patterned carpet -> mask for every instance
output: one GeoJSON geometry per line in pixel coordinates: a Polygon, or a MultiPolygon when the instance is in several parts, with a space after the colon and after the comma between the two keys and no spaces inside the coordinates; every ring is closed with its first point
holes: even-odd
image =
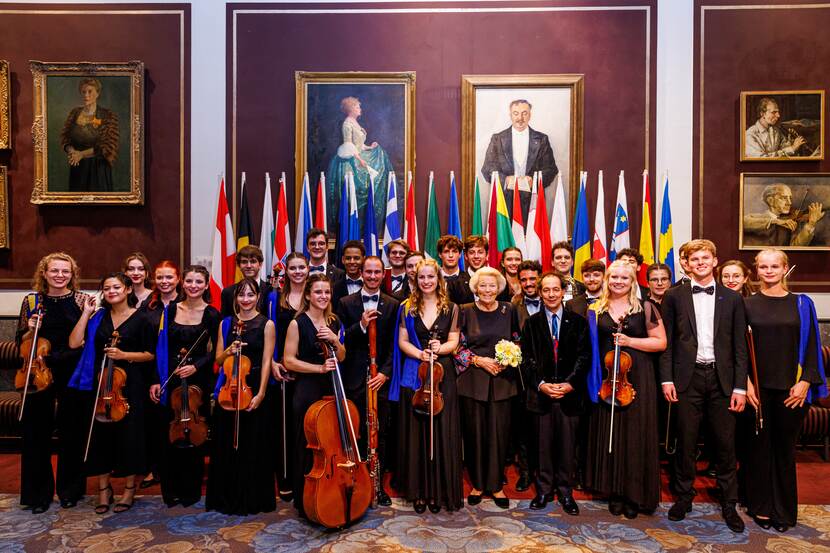
{"type": "Polygon", "coordinates": [[[633,521],[612,517],[602,502],[582,501],[580,517],[565,516],[556,504],[541,512],[527,510],[528,501],[513,502],[511,510],[503,511],[488,501],[460,512],[416,515],[410,506],[397,502],[393,506],[372,511],[358,524],[343,532],[325,532],[295,518],[293,509],[281,503],[277,513],[246,517],[229,516],[203,511],[201,503],[191,508],[166,508],[157,496],[142,496],[130,512],[100,516],[93,514],[91,499],[72,510],[62,510],[55,504],[46,514],[34,515],[19,508],[17,495],[1,494],[0,499],[0,551],[6,553],[29,552],[69,552],[102,553],[135,551],[145,553],[232,552],[304,553],[311,551],[372,553],[389,551],[474,552],[496,552],[526,553],[541,551],[624,553],[674,551],[719,552],[830,553],[830,506],[803,505],[800,509],[799,526],[784,534],[762,530],[749,520],[744,534],[732,534],[721,521],[719,508],[712,504],[696,504],[693,512],[683,522],[671,523],[665,516],[668,505],[663,503],[654,517],[641,516],[633,521]]]}

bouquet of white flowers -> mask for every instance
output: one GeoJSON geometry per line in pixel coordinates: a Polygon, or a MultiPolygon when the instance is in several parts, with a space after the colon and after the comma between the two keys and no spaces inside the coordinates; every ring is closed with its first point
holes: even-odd
{"type": "Polygon", "coordinates": [[[503,366],[518,367],[522,360],[522,355],[520,346],[511,341],[502,338],[495,346],[495,358],[497,362],[503,366]]]}

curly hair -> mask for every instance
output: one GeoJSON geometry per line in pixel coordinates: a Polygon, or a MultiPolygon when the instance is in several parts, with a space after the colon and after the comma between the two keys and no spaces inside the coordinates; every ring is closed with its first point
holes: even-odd
{"type": "Polygon", "coordinates": [[[449,299],[446,288],[446,283],[442,276],[440,268],[437,262],[432,259],[424,259],[418,263],[416,270],[416,284],[412,291],[408,300],[409,310],[409,314],[418,315],[422,314],[423,302],[423,294],[417,283],[417,276],[425,267],[431,267],[435,272],[438,280],[438,284],[436,288],[436,293],[438,300],[438,307],[440,312],[445,314],[449,312],[449,299]]]}
{"type": "Polygon", "coordinates": [[[69,263],[72,271],[72,276],[67,286],[70,290],[78,290],[79,286],[80,270],[74,258],[65,252],[60,251],[50,253],[40,259],[34,273],[31,287],[34,291],[44,295],[48,293],[49,286],[46,280],[45,275],[49,265],[53,261],[63,261],[69,263]]]}

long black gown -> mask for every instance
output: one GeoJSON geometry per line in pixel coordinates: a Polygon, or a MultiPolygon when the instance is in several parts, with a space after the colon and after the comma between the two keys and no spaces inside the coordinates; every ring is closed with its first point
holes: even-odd
{"type": "MultiPolygon", "coordinates": [[[[439,504],[451,511],[463,508],[462,438],[454,362],[451,355],[443,355],[435,359],[443,365],[444,376],[439,388],[444,400],[444,409],[434,419],[434,461],[429,460],[429,417],[415,414],[412,407],[413,390],[401,386],[398,407],[397,483],[400,493],[409,501],[422,500],[439,504]]],[[[457,329],[458,307],[450,302],[448,312],[440,314],[431,328],[427,328],[419,316],[414,317],[417,338],[423,347],[428,343],[431,331],[436,331],[437,339],[443,343],[447,341],[449,333],[457,329]]],[[[404,313],[399,324],[405,328],[404,313]]]]}
{"type": "MultiPolygon", "coordinates": [[[[226,410],[217,405],[212,417],[211,452],[206,492],[206,509],[218,511],[225,514],[245,515],[273,511],[276,507],[276,495],[273,470],[270,457],[262,446],[268,438],[268,425],[273,423],[268,418],[268,413],[262,406],[252,411],[240,411],[238,449],[232,448],[235,422],[235,411],[226,410]]],[[[240,341],[246,344],[241,353],[250,359],[251,367],[247,380],[253,395],[259,393],[265,329],[268,320],[264,315],[259,314],[246,322],[240,341]]],[[[226,348],[233,339],[232,334],[226,342],[226,348]]],[[[233,316],[231,330],[237,320],[233,316]]]]}
{"type": "MultiPolygon", "coordinates": [[[[218,310],[210,305],[205,308],[200,323],[193,325],[186,325],[175,322],[176,306],[172,305],[168,311],[169,318],[168,339],[168,370],[172,372],[178,364],[178,355],[182,348],[189,350],[204,331],[206,333],[191,354],[191,359],[197,370],[187,380],[190,394],[194,393],[192,386],[197,386],[201,392],[202,403],[198,412],[209,422],[210,414],[210,394],[212,390],[214,356],[213,345],[217,337],[220,316],[218,310]]],[[[204,460],[206,453],[206,445],[184,448],[171,444],[169,440],[169,425],[162,427],[164,446],[160,451],[159,472],[163,500],[169,505],[180,503],[186,507],[200,500],[204,469],[204,460]]],[[[171,407],[170,397],[181,385],[181,377],[172,376],[167,386],[167,404],[164,409],[167,422],[172,421],[176,415],[171,407]]]]}
{"type": "MultiPolygon", "coordinates": [[[[77,433],[77,420],[87,420],[91,414],[91,398],[88,393],[81,393],[87,402],[73,403],[75,390],[68,389],[66,385],[79,357],[79,350],[71,350],[68,345],[68,337],[80,317],[82,303],[86,295],[82,293],[71,292],[62,296],[38,295],[44,314],[38,335],[51,343],[51,352],[45,360],[53,375],[53,384],[45,390],[27,396],[22,422],[23,430],[23,444],[21,454],[21,504],[31,506],[51,504],[56,487],[60,500],[78,501],[85,493],[85,475],[83,469],[83,431],[77,433]],[[53,432],[56,426],[55,413],[56,398],[58,402],[58,452],[57,483],[54,476],[51,461],[51,445],[53,432]]],[[[29,296],[23,300],[17,331],[17,344],[28,330],[28,320],[31,314],[29,296]]],[[[24,368],[29,359],[23,359],[24,368]]]]}
{"type": "MultiPolygon", "coordinates": [[[[586,483],[588,487],[602,494],[621,497],[637,505],[638,509],[644,512],[652,512],[657,508],[660,497],[660,482],[657,392],[654,381],[653,359],[651,354],[631,348],[622,347],[632,358],[632,367],[627,376],[637,393],[634,401],[626,407],[615,407],[612,453],[608,453],[611,412],[610,405],[603,402],[594,405],[589,424],[589,436],[587,454],[586,483]]],[[[630,315],[622,333],[630,337],[643,338],[648,337],[648,329],[659,323],[660,314],[651,304],[645,303],[644,311],[630,315]]],[[[618,327],[607,311],[598,317],[599,352],[601,360],[607,352],[614,350],[613,335],[618,327]]]]}
{"type": "MultiPolygon", "coordinates": [[[[122,368],[127,374],[126,383],[122,391],[129,405],[129,412],[121,421],[107,423],[96,421],[94,425],[87,463],[87,474],[92,475],[111,474],[118,477],[145,473],[147,460],[146,454],[144,401],[150,392],[146,377],[153,363],[137,363],[122,361],[115,361],[114,366],[122,368]]],[[[109,312],[105,313],[95,334],[95,367],[97,373],[104,357],[103,348],[109,344],[114,330],[118,330],[119,336],[117,348],[125,352],[155,352],[156,331],[141,311],[136,311],[115,329],[109,312]]],[[[98,384],[98,373],[94,383],[98,384]]]]}
{"type": "MultiPolygon", "coordinates": [[[[296,441],[296,424],[293,408],[293,400],[295,385],[294,380],[269,386],[269,396],[271,396],[270,408],[271,412],[270,419],[274,428],[275,460],[275,467],[278,489],[281,495],[292,494],[294,456],[293,448],[296,441]]],[[[290,307],[278,306],[277,311],[276,331],[277,335],[276,344],[278,358],[282,360],[287,330],[288,326],[296,315],[296,310],[290,307]]]]}

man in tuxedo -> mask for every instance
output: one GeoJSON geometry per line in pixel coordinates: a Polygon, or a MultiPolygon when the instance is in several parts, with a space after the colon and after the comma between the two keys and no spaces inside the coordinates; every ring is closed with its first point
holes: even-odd
{"type": "MultiPolygon", "coordinates": [[[[396,299],[380,291],[384,272],[383,260],[376,256],[368,256],[362,262],[362,285],[360,290],[342,298],[337,308],[337,314],[345,330],[346,357],[341,365],[343,382],[347,397],[355,403],[361,415],[360,440],[361,448],[365,450],[367,441],[366,418],[366,408],[367,386],[379,391],[378,398],[379,445],[378,455],[381,462],[385,462],[394,450],[389,444],[390,410],[387,398],[388,387],[382,388],[392,373],[392,345],[399,303],[396,299]],[[376,320],[377,336],[376,340],[378,373],[376,377],[368,380],[369,348],[367,329],[371,320],[376,320]]],[[[378,503],[385,506],[392,505],[389,496],[381,488],[378,492],[378,503]]]]}
{"type": "Polygon", "coordinates": [[[359,240],[349,240],[343,245],[341,262],[345,270],[344,277],[332,285],[332,300],[333,308],[336,308],[340,300],[348,295],[358,292],[363,286],[361,273],[366,251],[363,242],[359,240]]]}
{"type": "Polygon", "coordinates": [[[689,242],[686,242],[679,247],[678,252],[678,259],[681,269],[678,275],[679,279],[671,286],[675,287],[680,285],[689,283],[690,279],[687,275],[691,272],[688,265],[687,258],[687,249],[689,242]]]}
{"type": "Polygon", "coordinates": [[[318,272],[323,273],[330,279],[333,288],[338,280],[344,279],[345,274],[343,270],[328,262],[328,239],[325,231],[317,228],[312,228],[307,232],[306,243],[306,247],[309,253],[309,274],[313,274],[318,272]]]}
{"type": "Polygon", "coordinates": [[[399,300],[405,299],[409,295],[403,296],[402,292],[407,279],[405,264],[406,256],[411,252],[408,245],[403,239],[396,239],[384,245],[389,261],[390,267],[385,270],[382,288],[386,294],[391,295],[399,300]]]}
{"type": "Polygon", "coordinates": [[[581,266],[582,275],[585,292],[576,296],[568,302],[566,308],[578,314],[587,319],[587,313],[589,306],[599,299],[602,289],[606,266],[602,261],[594,259],[588,259],[583,262],[581,266]]]}
{"type": "MultiPolygon", "coordinates": [[[[541,171],[543,186],[547,187],[552,183],[558,172],[549,137],[545,134],[529,127],[533,106],[525,99],[516,99],[509,104],[511,127],[492,135],[485,156],[481,171],[488,180],[493,172],[497,172],[507,191],[512,191],[515,185],[519,187],[521,204],[523,213],[523,221],[527,221],[531,192],[531,176],[537,171],[541,171]]],[[[512,217],[512,203],[508,207],[512,217]]]]}
{"type": "Polygon", "coordinates": [[[549,272],[542,275],[539,285],[544,308],[528,319],[522,331],[522,353],[527,391],[527,410],[535,414],[534,427],[537,444],[537,460],[536,495],[529,506],[534,510],[544,509],[555,493],[566,514],[578,515],[579,509],[572,495],[573,477],[576,468],[575,455],[579,418],[584,406],[587,374],[591,363],[591,348],[587,320],[563,308],[564,280],[560,273],[549,272]]]}
{"type": "Polygon", "coordinates": [[[467,299],[467,292],[472,295],[469,289],[470,274],[466,271],[461,271],[459,267],[459,261],[463,251],[464,244],[459,238],[453,235],[445,235],[440,237],[437,243],[437,250],[441,265],[442,276],[446,284],[447,293],[451,301],[458,304],[469,303],[473,299],[467,299]]]}
{"type": "Polygon", "coordinates": [[[737,533],[744,531],[744,523],[736,511],[737,491],[735,444],[735,413],[743,411],[745,405],[747,374],[746,324],[744,306],[741,296],[717,282],[713,274],[717,261],[715,245],[710,240],[698,239],[690,242],[686,248],[691,282],[671,289],[664,296],[661,310],[667,338],[667,347],[660,357],[659,367],[663,394],[666,400],[677,404],[677,420],[678,440],[675,461],[677,501],[668,512],[669,520],[680,521],[691,511],[696,467],[697,441],[701,419],[706,415],[710,424],[710,437],[714,440],[717,480],[721,493],[722,516],[730,529],[737,533]]]}
{"type": "MultiPolygon", "coordinates": [[[[260,287],[260,293],[258,303],[258,311],[267,316],[267,297],[271,290],[270,282],[259,280],[259,275],[264,258],[262,252],[258,246],[252,245],[245,245],[236,254],[236,264],[245,278],[251,278],[257,281],[260,287]]],[[[234,315],[234,297],[239,283],[235,283],[223,288],[221,295],[221,314],[223,318],[234,315]]]]}
{"type": "Polygon", "coordinates": [[[575,279],[571,276],[574,263],[574,251],[570,242],[566,241],[560,241],[552,245],[552,261],[554,269],[564,276],[564,299],[565,305],[577,295],[585,293],[585,287],[583,283],[575,279]]]}
{"type": "Polygon", "coordinates": [[[515,295],[510,301],[517,307],[520,328],[523,328],[528,318],[540,310],[541,306],[541,301],[538,290],[538,280],[543,271],[540,263],[532,260],[525,260],[520,265],[518,271],[519,282],[523,292],[515,295]]]}

